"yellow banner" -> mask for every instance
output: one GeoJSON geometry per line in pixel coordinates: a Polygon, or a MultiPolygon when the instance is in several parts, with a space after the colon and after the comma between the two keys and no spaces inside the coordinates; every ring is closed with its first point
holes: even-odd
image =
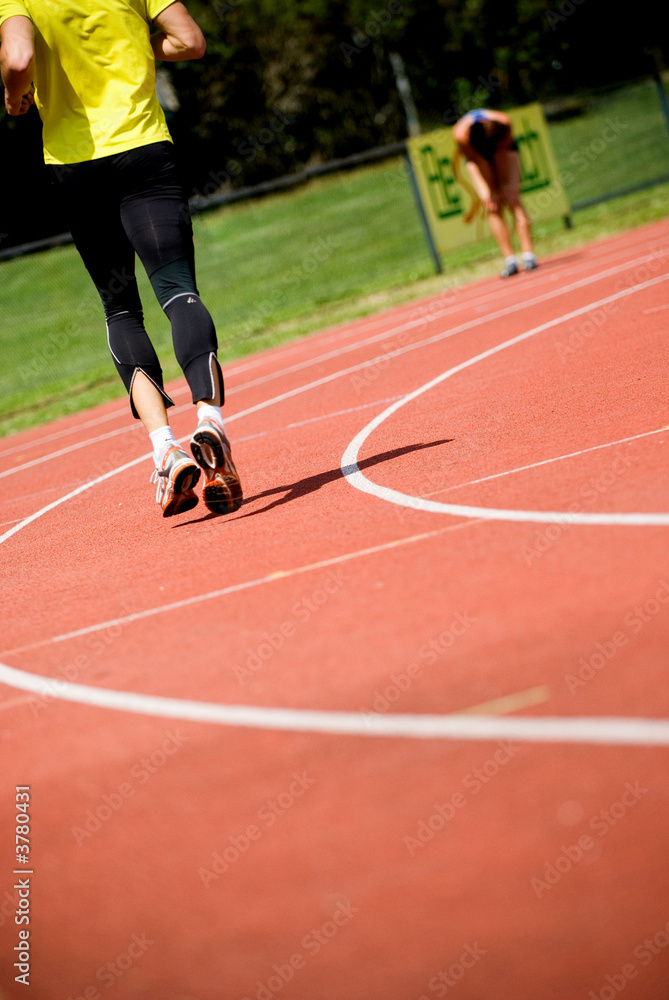
{"type": "MultiPolygon", "coordinates": [[[[479,216],[476,221],[464,223],[472,203],[472,196],[459,182],[456,172],[462,174],[466,170],[464,160],[460,159],[460,171],[452,169],[457,148],[450,128],[444,128],[409,139],[407,145],[419,193],[437,251],[442,254],[456,246],[490,236],[484,217],[479,216]]],[[[541,105],[534,103],[508,111],[519,152],[521,169],[521,196],[531,221],[568,216],[571,211],[558,170],[541,105]]]]}

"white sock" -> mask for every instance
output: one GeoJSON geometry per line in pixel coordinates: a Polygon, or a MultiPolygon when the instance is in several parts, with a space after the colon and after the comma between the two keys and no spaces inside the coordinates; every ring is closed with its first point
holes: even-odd
{"type": "Polygon", "coordinates": [[[536,255],[532,252],[523,252],[522,257],[523,261],[532,263],[536,262],[536,255]]]}
{"type": "Polygon", "coordinates": [[[513,256],[506,257],[505,260],[506,265],[510,266],[512,265],[516,265],[517,263],[515,255],[511,255],[513,256]]]}
{"type": "Polygon", "coordinates": [[[166,451],[172,445],[178,444],[169,425],[165,425],[150,433],[149,436],[152,442],[154,454],[154,462],[157,468],[159,466],[166,451]]]}
{"type": "Polygon", "coordinates": [[[224,425],[222,415],[221,407],[209,404],[203,404],[198,407],[198,422],[207,419],[214,420],[224,431],[224,425]]]}

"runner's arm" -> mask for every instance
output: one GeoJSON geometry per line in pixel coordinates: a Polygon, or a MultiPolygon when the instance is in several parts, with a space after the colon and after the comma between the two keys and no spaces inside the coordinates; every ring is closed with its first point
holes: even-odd
{"type": "Polygon", "coordinates": [[[206,49],[206,43],[200,28],[181,2],[175,2],[166,7],[154,20],[154,24],[159,30],[151,36],[151,43],[156,59],[167,61],[179,61],[202,58],[206,49]]]}
{"type": "Polygon", "coordinates": [[[15,15],[7,18],[0,26],[0,70],[5,88],[5,106],[10,115],[25,114],[30,106],[34,103],[32,83],[34,72],[34,45],[33,24],[27,16],[15,15]]]}

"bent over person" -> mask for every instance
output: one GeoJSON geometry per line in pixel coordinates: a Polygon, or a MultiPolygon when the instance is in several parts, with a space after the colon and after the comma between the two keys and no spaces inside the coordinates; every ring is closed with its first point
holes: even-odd
{"type": "Polygon", "coordinates": [[[0,0],[0,62],[8,114],[24,114],[34,102],[42,118],[44,155],[65,210],[75,245],[102,299],[111,354],[127,390],[133,415],[142,421],[153,443],[155,496],[165,518],[189,510],[199,502],[194,488],[204,470],[203,500],[212,512],[223,514],[236,510],[242,502],[242,491],[221,416],[224,391],[215,326],[197,291],[192,228],[186,199],[174,161],[172,141],[155,90],[155,59],[174,61],[202,58],[206,46],[202,33],[181,2],[159,0],[82,0],[45,3],[40,0],[0,0]],[[197,408],[197,427],[189,443],[193,458],[180,447],[170,427],[166,408],[174,404],[164,391],[161,365],[146,331],[135,274],[135,253],[140,258],[159,302],[170,321],[175,352],[197,408]]]}
{"type": "Polygon", "coordinates": [[[485,109],[475,109],[464,116],[453,126],[453,136],[460,155],[465,158],[467,169],[477,201],[467,221],[469,222],[481,204],[486,212],[491,232],[506,261],[500,275],[506,278],[518,273],[518,265],[511,241],[511,235],[503,215],[505,205],[513,212],[517,236],[521,246],[524,270],[531,270],[538,266],[533,249],[530,221],[520,198],[520,163],[517,145],[513,137],[510,118],[502,112],[485,109]]]}

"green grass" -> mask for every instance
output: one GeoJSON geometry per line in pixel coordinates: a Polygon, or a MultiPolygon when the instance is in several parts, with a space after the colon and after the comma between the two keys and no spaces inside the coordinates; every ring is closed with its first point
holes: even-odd
{"type": "Polygon", "coordinates": [[[576,203],[669,174],[669,130],[663,118],[655,82],[643,81],[620,91],[588,97],[581,102],[586,114],[550,124],[550,131],[557,161],[572,203],[576,203]]]}
{"type": "MultiPolygon", "coordinates": [[[[194,219],[200,292],[216,320],[223,362],[370,312],[490,275],[498,266],[498,251],[490,239],[450,253],[442,276],[435,274],[401,160],[392,162],[321,179],[293,192],[233,205],[194,219]]],[[[125,395],[108,353],[102,312],[96,293],[73,247],[63,247],[3,263],[0,289],[2,370],[0,374],[0,436],[125,395]]],[[[572,201],[648,179],[666,171],[669,137],[653,103],[653,90],[646,86],[592,101],[587,115],[551,125],[557,158],[568,176],[567,190],[572,201]],[[621,142],[604,142],[607,123],[616,122],[621,142]],[[626,147],[630,135],[635,148],[626,147]]],[[[535,226],[536,250],[541,257],[669,215],[669,185],[662,185],[578,212],[569,231],[557,220],[535,226]]],[[[143,273],[139,275],[147,323],[168,379],[181,375],[172,354],[169,326],[143,273]]]]}

